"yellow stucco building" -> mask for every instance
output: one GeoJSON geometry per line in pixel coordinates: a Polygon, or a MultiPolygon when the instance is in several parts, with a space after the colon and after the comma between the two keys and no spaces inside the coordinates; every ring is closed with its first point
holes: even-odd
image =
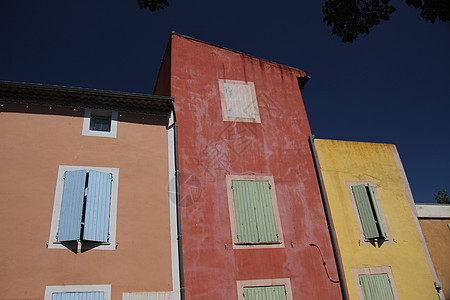
{"type": "Polygon", "coordinates": [[[410,188],[395,145],[371,143],[339,141],[316,139],[314,143],[319,162],[324,185],[336,234],[350,299],[439,299],[434,284],[437,279],[420,228],[410,188]]]}

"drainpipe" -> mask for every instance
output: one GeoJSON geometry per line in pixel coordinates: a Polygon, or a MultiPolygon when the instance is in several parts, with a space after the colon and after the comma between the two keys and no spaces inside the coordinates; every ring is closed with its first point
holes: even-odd
{"type": "Polygon", "coordinates": [[[176,190],[176,197],[177,219],[177,238],[178,244],[179,266],[180,292],[181,300],[185,300],[184,274],[183,264],[182,245],[181,222],[181,214],[180,191],[179,166],[178,149],[177,124],[175,110],[173,99],[171,105],[173,116],[173,123],[167,128],[173,127],[174,131],[174,152],[175,168],[176,190]]]}
{"type": "Polygon", "coordinates": [[[331,219],[331,216],[327,198],[326,195],[318,160],[316,151],[314,143],[315,136],[313,135],[309,137],[309,143],[310,145],[317,177],[319,183],[319,187],[324,208],[328,227],[331,239],[335,261],[336,261],[339,280],[342,296],[344,300],[348,300],[349,299],[344,275],[342,266],[342,262],[340,257],[337,243],[335,233],[331,219]]]}

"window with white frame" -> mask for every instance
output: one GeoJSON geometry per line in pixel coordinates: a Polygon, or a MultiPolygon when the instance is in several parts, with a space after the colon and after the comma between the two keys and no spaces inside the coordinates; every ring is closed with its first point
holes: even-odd
{"type": "Polygon", "coordinates": [[[392,271],[390,267],[372,267],[368,268],[357,268],[353,269],[353,272],[358,294],[360,300],[377,300],[381,299],[392,300],[398,300],[399,298],[396,288],[392,271]]]}
{"type": "Polygon", "coordinates": [[[116,111],[95,109],[86,108],[84,117],[82,135],[86,136],[109,137],[116,138],[117,134],[117,128],[118,112],[116,111]]]}
{"type": "Polygon", "coordinates": [[[48,286],[46,287],[44,300],[111,300],[111,285],[63,285],[61,286],[48,286]]]}
{"type": "Polygon", "coordinates": [[[273,177],[269,176],[241,175],[226,175],[228,198],[233,245],[233,248],[251,248],[284,247],[283,236],[276,195],[273,177]]]}
{"type": "Polygon", "coordinates": [[[117,201],[119,168],[109,168],[74,166],[60,166],[59,168],[55,194],[54,206],[48,248],[68,248],[63,244],[76,242],[81,245],[91,243],[91,246],[95,244],[97,249],[106,249],[115,250],[116,234],[117,201]]]}
{"type": "Polygon", "coordinates": [[[381,205],[377,190],[373,182],[347,182],[347,186],[349,191],[361,239],[364,245],[374,241],[387,242],[385,241],[391,242],[391,240],[386,220],[381,205]]]}
{"type": "Polygon", "coordinates": [[[246,122],[261,123],[255,89],[255,86],[253,82],[233,80],[219,79],[219,87],[222,110],[223,120],[227,121],[246,122]]]}

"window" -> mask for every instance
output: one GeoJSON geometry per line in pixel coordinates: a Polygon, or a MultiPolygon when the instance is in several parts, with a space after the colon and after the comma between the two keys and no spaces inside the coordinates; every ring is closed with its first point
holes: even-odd
{"type": "Polygon", "coordinates": [[[66,248],[63,243],[78,242],[82,244],[94,246],[99,249],[115,249],[116,218],[117,202],[118,180],[119,170],[115,168],[81,167],[74,166],[60,166],[56,188],[52,222],[49,241],[49,248],[66,248]]]}
{"type": "Polygon", "coordinates": [[[353,207],[355,214],[361,238],[364,244],[376,241],[384,242],[385,241],[390,240],[386,221],[383,213],[377,191],[373,182],[347,182],[348,189],[349,189],[353,207]]]}
{"type": "Polygon", "coordinates": [[[47,286],[45,292],[45,296],[44,300],[111,300],[111,285],[67,285],[65,286],[47,286]]]}
{"type": "Polygon", "coordinates": [[[237,281],[238,300],[292,300],[293,298],[291,290],[290,279],[288,278],[283,278],[279,279],[250,280],[241,281],[237,281]]]}
{"type": "Polygon", "coordinates": [[[116,138],[117,134],[117,123],[118,115],[117,111],[104,110],[92,109],[86,108],[85,112],[82,135],[89,136],[107,137],[111,137],[116,138]]]}
{"type": "Polygon", "coordinates": [[[233,248],[275,247],[284,247],[283,237],[274,184],[273,177],[269,176],[239,175],[227,175],[227,188],[233,244],[233,248]]]}
{"type": "Polygon", "coordinates": [[[252,82],[231,80],[219,79],[219,87],[222,109],[223,121],[229,121],[246,122],[261,123],[257,101],[254,83],[252,82]]]}
{"type": "Polygon", "coordinates": [[[380,299],[391,300],[395,300],[399,299],[395,284],[394,285],[393,275],[390,267],[376,267],[370,268],[353,269],[358,295],[361,300],[376,300],[380,299]]]}

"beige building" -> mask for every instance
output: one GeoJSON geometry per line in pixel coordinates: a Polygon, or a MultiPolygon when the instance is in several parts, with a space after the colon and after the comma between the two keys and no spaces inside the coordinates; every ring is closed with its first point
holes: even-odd
{"type": "Polygon", "coordinates": [[[172,103],[172,98],[146,95],[63,87],[5,82],[0,82],[0,226],[2,230],[0,237],[0,299],[70,299],[74,296],[92,299],[179,299],[179,277],[175,196],[174,168],[173,145],[173,133],[169,126],[172,103]]]}
{"type": "Polygon", "coordinates": [[[417,213],[422,231],[430,253],[431,258],[437,274],[437,276],[446,299],[450,299],[450,204],[416,204],[417,213]]]}

